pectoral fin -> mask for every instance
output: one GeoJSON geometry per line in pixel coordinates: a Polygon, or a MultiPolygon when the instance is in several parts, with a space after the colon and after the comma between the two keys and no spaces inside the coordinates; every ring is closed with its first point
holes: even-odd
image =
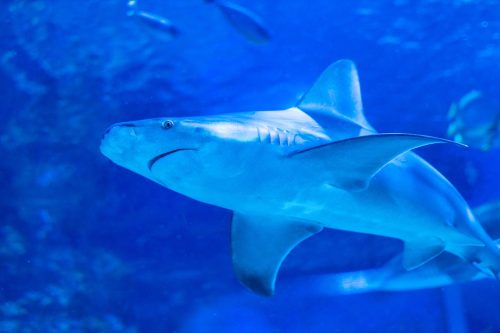
{"type": "Polygon", "coordinates": [[[418,268],[439,255],[444,251],[445,247],[444,242],[439,239],[435,239],[425,242],[406,242],[405,245],[403,259],[403,264],[404,268],[408,270],[412,270],[418,268]]]}
{"type": "Polygon", "coordinates": [[[290,251],[299,243],[322,229],[321,227],[301,221],[285,220],[276,217],[252,216],[243,215],[235,212],[232,223],[232,257],[235,272],[241,283],[256,293],[268,296],[274,295],[275,280],[281,264],[290,251]]]}
{"type": "Polygon", "coordinates": [[[347,190],[362,190],[368,187],[369,183],[373,176],[377,173],[387,164],[400,155],[413,149],[431,144],[442,143],[450,143],[459,144],[452,141],[428,136],[409,134],[377,134],[371,135],[356,137],[334,142],[300,151],[291,153],[289,157],[302,159],[306,168],[308,163],[324,166],[331,185],[347,190]]]}

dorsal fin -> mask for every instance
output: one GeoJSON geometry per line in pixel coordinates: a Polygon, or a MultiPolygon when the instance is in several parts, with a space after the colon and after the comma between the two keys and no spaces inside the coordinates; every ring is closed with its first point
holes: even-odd
{"type": "Polygon", "coordinates": [[[359,81],[357,71],[354,63],[350,60],[343,59],[331,64],[320,76],[309,90],[297,105],[297,107],[306,112],[312,114],[319,114],[325,116],[342,116],[366,128],[371,128],[364,116],[359,81]]]}

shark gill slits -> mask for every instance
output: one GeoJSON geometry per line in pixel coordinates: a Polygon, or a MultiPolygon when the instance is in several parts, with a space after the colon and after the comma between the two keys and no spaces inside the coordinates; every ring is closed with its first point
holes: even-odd
{"type": "Polygon", "coordinates": [[[269,135],[268,130],[269,129],[265,128],[258,127],[257,130],[258,135],[260,143],[264,143],[267,142],[269,135]]]}
{"type": "Polygon", "coordinates": [[[279,144],[282,146],[287,146],[288,144],[288,134],[286,130],[279,130],[278,134],[279,136],[279,144]]]}
{"type": "Polygon", "coordinates": [[[278,130],[273,129],[269,129],[270,137],[270,142],[271,144],[275,144],[279,145],[279,135],[277,131],[278,130]]]}
{"type": "Polygon", "coordinates": [[[265,143],[273,145],[286,146],[290,146],[295,144],[297,135],[296,133],[292,133],[285,129],[277,128],[262,127],[258,127],[257,130],[258,139],[261,143],[265,143]]]}

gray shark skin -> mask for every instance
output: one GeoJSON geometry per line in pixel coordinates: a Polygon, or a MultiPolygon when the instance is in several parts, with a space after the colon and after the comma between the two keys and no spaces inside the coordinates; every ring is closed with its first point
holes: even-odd
{"type": "MultiPolygon", "coordinates": [[[[490,267],[498,267],[498,259],[490,254],[486,247],[466,247],[462,257],[470,258],[470,261],[466,261],[452,254],[446,252],[433,259],[424,265],[410,271],[405,270],[402,265],[402,255],[398,255],[382,267],[373,269],[357,271],[304,276],[287,282],[289,284],[288,288],[295,286],[307,286],[304,291],[307,295],[330,296],[383,291],[403,291],[443,287],[453,284],[491,278],[496,278],[491,270],[484,270],[488,265],[478,266],[474,260],[481,257],[483,261],[490,261],[490,267]]],[[[483,226],[490,235],[497,239],[496,244],[500,248],[500,201],[495,201],[474,209],[474,213],[483,226]]]]}
{"type": "Polygon", "coordinates": [[[196,117],[161,118],[115,124],[106,131],[101,144],[101,152],[115,163],[154,181],[167,188],[197,200],[233,211],[232,232],[232,255],[235,272],[240,281],[255,293],[273,295],[278,270],[286,255],[299,243],[325,227],[397,238],[406,243],[403,264],[406,269],[415,269],[445,251],[462,256],[467,247],[482,248],[498,256],[498,249],[476,220],[463,198],[449,182],[425,161],[409,150],[434,143],[451,143],[443,139],[410,134],[377,134],[363,116],[357,69],[350,60],[340,60],[327,68],[297,106],[285,110],[238,113],[196,117]]]}

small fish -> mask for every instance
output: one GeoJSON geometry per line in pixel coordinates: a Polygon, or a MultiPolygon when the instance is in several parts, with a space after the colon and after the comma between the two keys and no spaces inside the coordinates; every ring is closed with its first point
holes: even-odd
{"type": "Polygon", "coordinates": [[[180,32],[176,26],[169,20],[163,17],[144,11],[138,9],[137,1],[133,0],[128,2],[129,11],[126,13],[130,17],[135,17],[137,18],[146,25],[152,28],[157,30],[166,32],[172,36],[177,36],[180,32]]]}
{"type": "Polygon", "coordinates": [[[212,3],[217,6],[226,19],[233,27],[236,30],[248,40],[258,44],[268,42],[271,38],[269,31],[265,27],[260,17],[247,9],[241,6],[228,1],[209,0],[205,0],[206,3],[212,3]]]}
{"type": "Polygon", "coordinates": [[[494,105],[484,97],[480,91],[473,90],[466,94],[457,102],[452,103],[449,110],[448,117],[450,123],[448,129],[448,135],[456,141],[466,144],[484,151],[488,151],[494,148],[500,147],[500,107],[494,105]]]}

